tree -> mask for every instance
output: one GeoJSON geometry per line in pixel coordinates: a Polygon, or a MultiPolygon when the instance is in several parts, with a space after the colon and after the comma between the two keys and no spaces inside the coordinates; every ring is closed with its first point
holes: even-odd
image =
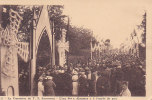
{"type": "Polygon", "coordinates": [[[96,39],[94,38],[93,38],[91,30],[90,30],[86,28],[80,27],[70,26],[69,29],[69,35],[70,49],[70,54],[77,55],[81,52],[82,49],[86,49],[90,50],[91,49],[90,46],[91,39],[92,37],[94,41],[96,39]]]}
{"type": "Polygon", "coordinates": [[[138,29],[143,30],[142,37],[143,37],[142,41],[145,45],[146,43],[146,11],[143,16],[143,17],[142,21],[140,25],[138,25],[138,29]]]}
{"type": "Polygon", "coordinates": [[[31,6],[15,5],[6,5],[2,7],[6,9],[6,12],[3,12],[2,15],[2,21],[3,19],[2,27],[5,29],[8,24],[9,26],[10,21],[9,23],[9,10],[12,9],[18,12],[21,17],[22,15],[23,20],[21,22],[19,30],[17,34],[17,36],[19,41],[24,41],[29,42],[30,38],[30,37],[32,33],[33,28],[32,27],[33,13],[33,9],[35,9],[37,15],[39,15],[40,11],[42,7],[43,6],[31,6]]]}
{"type": "Polygon", "coordinates": [[[138,29],[142,30],[143,31],[142,36],[142,42],[139,46],[139,57],[144,60],[146,59],[146,11],[143,16],[143,17],[142,21],[140,25],[138,25],[138,29]]]}
{"type": "Polygon", "coordinates": [[[65,23],[64,22],[64,18],[67,16],[63,15],[63,12],[64,6],[60,5],[49,5],[48,8],[50,20],[50,22],[54,24],[54,28],[53,26],[54,30],[53,28],[55,35],[55,39],[58,40],[61,38],[61,32],[62,34],[61,29],[62,29],[66,27],[65,23]]]}
{"type": "MultiPolygon", "coordinates": [[[[8,24],[9,26],[9,9],[12,9],[18,12],[23,18],[23,19],[21,22],[21,24],[17,36],[19,40],[19,41],[23,41],[30,42],[30,40],[33,30],[33,10],[37,11],[36,12],[37,17],[39,18],[42,7],[43,6],[32,6],[14,5],[7,5],[3,7],[6,8],[6,13],[3,13],[2,17],[3,19],[3,25],[1,25],[5,28],[8,24]]],[[[86,28],[73,26],[69,25],[69,28],[68,35],[67,35],[69,39],[70,49],[70,54],[74,55],[81,54],[81,50],[84,49],[90,50],[90,41],[92,37],[93,39],[95,44],[95,40],[96,40],[92,35],[91,30],[90,30],[86,28]]],[[[53,28],[51,27],[55,34],[55,40],[58,41],[61,37],[61,31],[63,28],[67,29],[67,23],[65,23],[65,21],[67,17],[66,15],[63,15],[63,11],[64,7],[63,5],[49,5],[48,7],[48,11],[51,25],[53,22],[54,26],[53,28]]],[[[38,19],[37,20],[38,22],[38,19]]]]}

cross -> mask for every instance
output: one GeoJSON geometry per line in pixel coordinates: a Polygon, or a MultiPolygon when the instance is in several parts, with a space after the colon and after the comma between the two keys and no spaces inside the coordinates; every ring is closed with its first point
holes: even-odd
{"type": "Polygon", "coordinates": [[[66,63],[65,52],[66,51],[70,52],[69,51],[69,41],[67,41],[65,40],[66,36],[66,30],[64,29],[62,29],[62,36],[61,40],[59,40],[58,44],[57,42],[59,54],[60,65],[62,66],[66,63]]]}
{"type": "Polygon", "coordinates": [[[2,73],[7,76],[10,77],[15,77],[14,74],[15,70],[14,69],[14,63],[18,63],[14,61],[14,57],[18,55],[17,54],[26,62],[28,61],[29,51],[29,43],[24,42],[20,42],[17,38],[17,35],[21,21],[22,20],[24,19],[17,13],[19,12],[17,12],[12,9],[10,9],[9,14],[10,25],[8,25],[4,30],[3,28],[0,32],[1,41],[0,42],[1,45],[6,47],[8,48],[6,52],[5,65],[2,69],[2,73]],[[14,53],[15,52],[17,53],[14,53]]]}

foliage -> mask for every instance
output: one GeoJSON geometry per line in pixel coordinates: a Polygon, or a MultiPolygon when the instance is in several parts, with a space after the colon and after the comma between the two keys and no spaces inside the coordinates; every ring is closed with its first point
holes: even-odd
{"type": "Polygon", "coordinates": [[[143,17],[142,21],[140,25],[138,25],[138,29],[143,30],[143,38],[142,42],[146,44],[146,11],[143,16],[143,17]]]}
{"type": "Polygon", "coordinates": [[[60,5],[52,5],[48,6],[49,15],[51,23],[54,25],[54,29],[53,30],[55,34],[55,39],[58,40],[61,38],[61,29],[64,28],[65,28],[65,24],[64,21],[66,16],[62,14],[63,12],[63,10],[64,6],[60,5]]]}
{"type": "Polygon", "coordinates": [[[50,21],[54,22],[54,28],[55,36],[56,40],[59,40],[61,37],[61,29],[63,28],[67,29],[68,33],[67,34],[70,45],[69,48],[70,46],[70,54],[74,54],[75,55],[81,52],[81,49],[90,49],[90,42],[92,35],[91,30],[83,28],[84,27],[78,27],[69,25],[69,28],[68,25],[68,16],[64,15],[63,16],[63,12],[64,6],[60,5],[50,5],[52,6],[48,6],[49,11],[50,21]]]}
{"type": "MultiPolygon", "coordinates": [[[[32,28],[33,12],[33,6],[25,6],[9,5],[5,5],[4,7],[6,10],[7,11],[2,13],[2,18],[3,22],[2,25],[4,29],[8,24],[9,26],[10,21],[9,23],[9,10],[12,9],[18,12],[21,17],[22,15],[23,20],[21,22],[18,34],[17,34],[19,41],[24,41],[29,42],[30,37],[30,33],[32,33],[32,28]]],[[[38,8],[37,6],[37,8],[35,7],[37,10],[38,8]]]]}
{"type": "Polygon", "coordinates": [[[91,30],[81,27],[70,26],[69,29],[69,35],[70,49],[70,53],[74,55],[76,55],[80,53],[82,49],[90,49],[90,46],[91,38],[95,39],[94,40],[96,39],[92,37],[92,34],[91,30]]]}
{"type": "MultiPolygon", "coordinates": [[[[48,7],[48,11],[50,19],[51,26],[54,24],[53,32],[55,33],[55,39],[58,40],[61,38],[61,29],[65,28],[65,29],[69,30],[68,31],[67,35],[69,39],[70,49],[70,54],[74,55],[81,54],[83,54],[80,52],[84,49],[90,50],[90,45],[91,37],[94,41],[92,42],[96,43],[95,38],[93,38],[91,30],[82,27],[78,27],[69,25],[69,28],[68,25],[68,16],[64,15],[63,16],[63,12],[64,6],[62,5],[49,5],[48,7]]],[[[10,8],[13,9],[19,13],[23,18],[23,19],[20,26],[18,36],[19,41],[23,41],[30,42],[30,39],[32,34],[33,28],[32,30],[33,24],[32,22],[33,18],[33,8],[36,12],[36,14],[39,19],[39,16],[42,8],[42,6],[23,6],[11,5],[7,5],[3,7],[7,9],[7,12],[5,13],[3,13],[3,19],[2,19],[4,23],[3,22],[3,27],[6,27],[9,23],[9,10],[10,8]]]]}

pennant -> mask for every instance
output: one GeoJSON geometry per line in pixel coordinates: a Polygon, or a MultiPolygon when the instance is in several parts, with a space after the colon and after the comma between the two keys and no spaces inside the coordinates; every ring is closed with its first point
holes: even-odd
{"type": "Polygon", "coordinates": [[[65,43],[65,50],[69,52],[69,41],[68,41],[66,42],[65,43]]]}

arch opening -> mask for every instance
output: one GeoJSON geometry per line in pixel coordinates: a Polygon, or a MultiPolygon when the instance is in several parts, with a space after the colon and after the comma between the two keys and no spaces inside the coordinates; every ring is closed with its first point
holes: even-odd
{"type": "Polygon", "coordinates": [[[9,86],[7,90],[7,96],[14,96],[15,94],[14,95],[14,90],[13,86],[9,86]]]}
{"type": "Polygon", "coordinates": [[[45,29],[44,32],[42,34],[41,38],[39,42],[37,53],[36,60],[36,66],[38,67],[39,66],[43,67],[50,63],[51,59],[51,49],[48,35],[45,29]]]}
{"type": "MultiPolygon", "coordinates": [[[[36,85],[36,90],[38,90],[38,83],[39,77],[49,69],[52,64],[51,63],[51,47],[49,37],[46,30],[44,30],[41,37],[40,36],[40,40],[38,46],[36,57],[36,72],[35,77],[36,75],[35,79],[36,85]]],[[[36,91],[36,95],[38,94],[36,91]]]]}

